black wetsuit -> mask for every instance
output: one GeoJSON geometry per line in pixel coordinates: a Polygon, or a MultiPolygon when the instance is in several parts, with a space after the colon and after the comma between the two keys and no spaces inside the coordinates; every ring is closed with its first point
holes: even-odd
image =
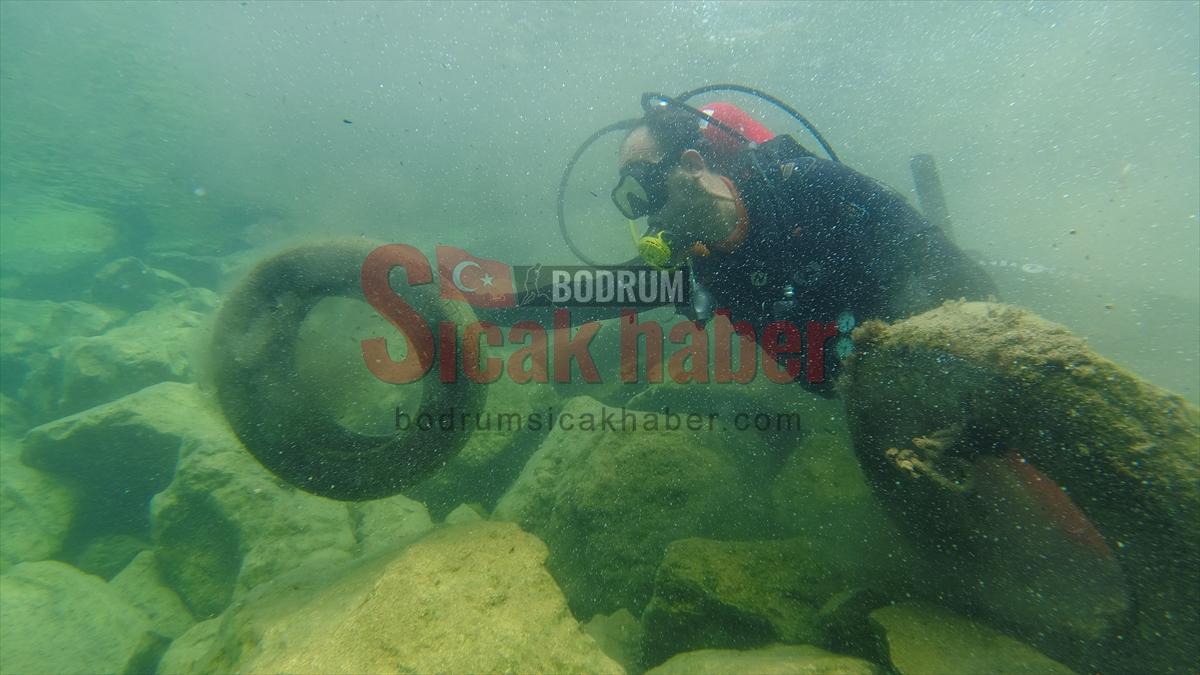
{"type": "MultiPolygon", "coordinates": [[[[985,299],[997,291],[985,272],[894,190],[839,163],[816,158],[788,136],[780,136],[753,150],[744,151],[738,168],[727,170],[747,209],[750,224],[744,239],[730,250],[692,259],[696,280],[712,294],[717,309],[730,309],[733,320],[749,320],[761,335],[761,328],[772,321],[789,320],[803,328],[809,321],[832,322],[849,314],[857,324],[867,319],[897,320],[932,308],[951,298],[985,299]]],[[[838,357],[829,343],[826,362],[827,373],[835,370],[838,357]]]]}

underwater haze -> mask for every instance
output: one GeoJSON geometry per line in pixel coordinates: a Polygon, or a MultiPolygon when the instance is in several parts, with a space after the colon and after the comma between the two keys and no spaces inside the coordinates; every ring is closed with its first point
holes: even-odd
{"type": "MultiPolygon", "coordinates": [[[[349,234],[425,246],[434,232],[446,243],[467,243],[496,259],[533,255],[573,262],[557,232],[553,208],[559,175],[574,148],[596,127],[637,114],[642,91],[673,93],[708,83],[731,82],[759,87],[793,104],[818,127],[848,164],[913,196],[907,161],[914,153],[932,153],[939,165],[959,244],[984,261],[1055,270],[1062,278],[1004,279],[1005,299],[1038,310],[1089,337],[1102,351],[1158,382],[1197,400],[1200,279],[1200,150],[1196,3],[479,3],[9,3],[3,6],[3,203],[8,269],[15,269],[35,213],[53,199],[111,220],[120,244],[133,252],[195,245],[226,253],[240,245],[278,245],[283,239],[349,234]]],[[[52,289],[12,291],[32,298],[52,289]]]]}
{"type": "MultiPolygon", "coordinates": [[[[628,433],[597,441],[545,433],[476,434],[445,472],[400,497],[346,503],[307,494],[269,472],[239,446],[211,394],[211,360],[244,355],[210,354],[213,320],[230,291],[260,261],[290,247],[335,239],[410,244],[430,257],[439,243],[510,264],[580,265],[561,235],[556,202],[564,169],[579,145],[604,125],[641,115],[640,96],[729,82],[765,90],[804,113],[847,165],[918,201],[909,159],[929,153],[940,171],[955,243],[995,279],[1000,300],[1065,327],[1111,364],[1094,365],[1118,393],[1071,407],[1048,393],[1037,414],[1092,424],[1102,403],[1153,400],[1168,421],[1133,420],[1172,442],[1146,442],[1113,484],[1154,465],[1183,478],[1141,481],[1163,491],[1127,509],[1191,520],[1197,489],[1194,407],[1200,399],[1200,2],[44,2],[5,0],[0,3],[0,431],[4,448],[0,672],[368,671],[640,672],[705,648],[760,649],[757,662],[679,662],[673,672],[749,672],[775,661],[845,672],[950,672],[962,663],[925,661],[920,646],[903,649],[906,634],[946,630],[937,651],[971,653],[977,640],[1002,647],[976,672],[1130,672],[1140,654],[1111,644],[1144,644],[1154,672],[1188,672],[1200,642],[1133,619],[1145,585],[1195,563],[1195,530],[1147,554],[1106,530],[1117,508],[1081,487],[1058,485],[1015,452],[980,461],[972,504],[1000,504],[982,524],[1013,535],[1012,558],[993,552],[943,576],[938,557],[951,550],[913,538],[854,451],[863,434],[851,410],[795,388],[796,402],[764,390],[700,394],[711,410],[769,409],[799,416],[802,433],[663,437],[655,447],[628,433]],[[467,635],[496,660],[467,661],[444,635],[467,635]],[[765,588],[708,583],[724,573],[765,588]],[[1194,454],[1176,463],[1161,458],[1176,446],[1194,454]],[[1153,573],[1130,574],[1129,555],[1153,573]],[[422,626],[396,636],[379,626],[422,626]],[[363,660],[329,661],[347,649],[363,660]]],[[[379,425],[368,400],[399,410],[420,395],[358,377],[358,340],[391,328],[359,304],[307,318],[301,360],[351,424],[379,425]],[[355,334],[330,348],[320,334],[345,329],[355,334]]],[[[587,153],[566,196],[565,229],[613,264],[634,255],[626,222],[611,206],[619,138],[611,136],[587,153]]],[[[521,386],[494,384],[489,407],[566,410],[696,400],[664,387],[521,386]]],[[[818,143],[794,120],[756,99],[731,93],[729,99],[820,155],[818,143]]]]}

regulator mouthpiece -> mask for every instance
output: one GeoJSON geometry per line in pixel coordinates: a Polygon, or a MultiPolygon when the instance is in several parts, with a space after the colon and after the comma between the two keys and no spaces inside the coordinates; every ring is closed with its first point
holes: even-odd
{"type": "Polygon", "coordinates": [[[672,252],[669,244],[664,237],[665,231],[660,230],[657,234],[638,237],[635,222],[630,220],[630,231],[635,243],[638,254],[645,263],[656,269],[663,270],[671,268],[672,252]]]}

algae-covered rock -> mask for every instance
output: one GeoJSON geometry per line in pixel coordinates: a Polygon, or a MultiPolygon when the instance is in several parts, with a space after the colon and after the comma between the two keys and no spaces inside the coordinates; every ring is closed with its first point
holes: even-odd
{"type": "Polygon", "coordinates": [[[1094,649],[1081,666],[1164,670],[1200,659],[1200,644],[1193,637],[1200,629],[1200,412],[1186,401],[1145,382],[1091,351],[1085,342],[1062,327],[1015,308],[994,304],[957,302],[891,325],[870,321],[855,331],[856,350],[842,383],[855,450],[869,479],[897,523],[943,561],[947,583],[995,589],[990,595],[968,590],[968,603],[1016,628],[1044,649],[1070,657],[1070,643],[1110,640],[1105,653],[1094,649]],[[1134,611],[1132,632],[1124,632],[1126,607],[1134,611]],[[1122,581],[1104,582],[1123,576],[1132,597],[1123,601],[1122,581]],[[1102,580],[1091,586],[1077,583],[1078,578],[1102,580]],[[1004,576],[1005,557],[1015,572],[1004,576]],[[1091,598],[1072,598],[1071,593],[1091,593],[1091,598]],[[1020,593],[1022,583],[1035,591],[1020,593]]]}
{"type": "Polygon", "coordinates": [[[226,429],[219,437],[184,441],[179,466],[171,485],[154,497],[150,509],[153,534],[162,575],[198,619],[210,618],[224,610],[234,598],[286,571],[302,567],[318,570],[333,569],[350,561],[358,552],[354,520],[345,503],[317,497],[284,485],[250,456],[226,429]]]}
{"type": "Polygon", "coordinates": [[[246,597],[241,605],[212,623],[201,624],[181,638],[182,645],[165,656],[162,673],[228,671],[255,673],[302,672],[326,673],[485,672],[624,672],[581,629],[567,609],[564,598],[543,566],[547,551],[541,543],[512,524],[483,522],[441,529],[397,554],[376,558],[334,580],[309,577],[306,585],[289,576],[246,597]]]}
{"type": "Polygon", "coordinates": [[[185,633],[195,622],[179,596],[165,584],[160,575],[154,551],[142,551],[125,568],[110,581],[110,586],[117,591],[131,604],[146,613],[154,631],[168,638],[173,639],[185,633]]]}
{"type": "Polygon", "coordinates": [[[920,562],[911,545],[890,521],[875,496],[855,458],[848,432],[842,424],[837,424],[832,430],[807,434],[795,452],[791,453],[770,483],[775,529],[779,537],[803,537],[812,544],[813,555],[833,566],[847,564],[875,569],[877,576],[888,579],[888,586],[896,591],[911,585],[920,562]]]}
{"type": "Polygon", "coordinates": [[[153,631],[149,619],[101,579],[57,561],[21,563],[0,577],[0,668],[1,673],[151,673],[167,642],[153,631]]]}
{"type": "Polygon", "coordinates": [[[450,512],[444,520],[444,524],[451,525],[463,524],[487,519],[486,513],[481,511],[481,507],[465,504],[461,504],[450,512]]]}
{"type": "MultiPolygon", "coordinates": [[[[99,335],[124,318],[124,314],[116,310],[104,308],[78,301],[64,302],[22,300],[10,298],[0,298],[0,363],[0,390],[10,396],[19,396],[29,375],[44,368],[46,363],[52,360],[51,349],[70,338],[99,335]]],[[[45,404],[38,404],[46,397],[42,392],[25,390],[30,399],[22,398],[23,408],[45,408],[45,404]]],[[[11,420],[5,418],[2,422],[6,428],[11,428],[11,420]]]]}
{"type": "Polygon", "coordinates": [[[137,533],[148,531],[147,509],[151,496],[167,487],[174,475],[181,445],[186,438],[210,437],[221,422],[205,404],[194,385],[162,383],[110,403],[32,429],[24,439],[22,458],[26,464],[68,481],[79,489],[82,520],[74,524],[77,530],[96,535],[117,532],[137,533]]]}
{"type": "Polygon", "coordinates": [[[862,659],[834,654],[813,646],[773,645],[768,647],[750,650],[701,650],[677,655],[661,665],[647,671],[646,675],[727,675],[741,673],[759,675],[877,675],[880,671],[875,665],[862,659]]]}
{"type": "Polygon", "coordinates": [[[649,386],[628,401],[626,408],[657,412],[696,413],[702,416],[718,413],[718,422],[711,431],[705,432],[712,442],[739,448],[737,459],[753,470],[768,473],[778,468],[780,464],[809,434],[835,432],[844,429],[841,403],[808,393],[793,384],[778,384],[761,375],[747,383],[732,382],[692,383],[680,384],[670,380],[649,386]],[[763,422],[757,428],[754,422],[763,422]]]}
{"type": "Polygon", "coordinates": [[[423,504],[401,495],[371,501],[346,503],[355,525],[355,536],[358,542],[358,555],[370,556],[380,552],[402,547],[433,528],[432,518],[423,504]]]}
{"type": "Polygon", "coordinates": [[[228,662],[219,647],[224,616],[199,622],[172,641],[160,660],[156,672],[160,675],[186,675],[196,673],[224,672],[228,670],[228,662]]]}
{"type": "Polygon", "coordinates": [[[66,280],[72,275],[83,274],[98,266],[118,241],[117,230],[104,214],[87,207],[51,199],[44,199],[37,202],[6,206],[0,213],[0,235],[4,242],[4,256],[0,268],[0,287],[6,292],[44,293],[39,297],[54,297],[67,289],[78,289],[78,280],[72,285],[66,280]]]}
{"type": "Polygon", "coordinates": [[[556,425],[495,509],[493,518],[514,521],[544,540],[551,551],[548,567],[558,580],[577,614],[584,617],[625,607],[642,607],[649,600],[655,571],[669,542],[691,536],[730,538],[761,532],[766,521],[763,490],[745,485],[727,452],[706,444],[704,437],[686,434],[686,418],[631,411],[623,424],[621,409],[609,408],[585,396],[569,401],[557,414],[556,425]]]}
{"type": "Polygon", "coordinates": [[[621,609],[609,615],[597,614],[583,626],[584,632],[591,637],[608,656],[616,661],[628,672],[636,672],[641,669],[642,655],[643,627],[639,620],[626,609],[621,609]]]}
{"type": "Polygon", "coordinates": [[[442,518],[461,503],[478,503],[489,509],[493,507],[515,479],[549,429],[534,429],[523,423],[534,413],[542,415],[560,404],[553,387],[536,383],[516,384],[507,377],[488,385],[488,396],[479,418],[479,430],[472,434],[459,453],[449,459],[443,467],[404,494],[423,502],[435,519],[442,518]]]}
{"type": "Polygon", "coordinates": [[[891,667],[900,675],[993,675],[997,673],[1039,675],[1071,675],[1074,671],[1030,647],[991,628],[975,623],[937,606],[921,603],[905,603],[874,610],[869,617],[877,633],[880,646],[891,667]]]}
{"type": "Polygon", "coordinates": [[[206,315],[216,303],[215,296],[210,292],[195,288],[151,309],[134,314],[125,322],[101,335],[70,338],[50,351],[49,358],[34,367],[22,391],[22,396],[33,405],[41,418],[70,415],[165,381],[186,382],[193,378],[191,356],[199,329],[206,315]]]}
{"type": "Polygon", "coordinates": [[[110,534],[92,538],[79,554],[71,558],[69,562],[82,571],[106,579],[112,579],[132,562],[140,554],[148,551],[150,543],[143,538],[127,534],[110,534]]]}
{"type": "Polygon", "coordinates": [[[0,437],[19,437],[28,429],[29,425],[27,417],[27,412],[21,403],[5,394],[0,393],[0,437]]]}
{"type": "Polygon", "coordinates": [[[0,541],[0,573],[21,562],[44,560],[58,555],[62,550],[76,507],[76,493],[53,476],[27,466],[20,461],[21,445],[6,433],[0,433],[0,541]]]}
{"type": "Polygon", "coordinates": [[[147,260],[149,265],[177,276],[187,281],[192,286],[214,290],[222,287],[230,268],[230,262],[228,258],[208,255],[194,255],[185,251],[168,250],[148,253],[147,260]]]}
{"type": "Polygon", "coordinates": [[[185,280],[169,272],[148,266],[144,261],[134,257],[126,257],[109,262],[94,275],[87,297],[95,303],[118,308],[130,312],[138,312],[152,307],[175,292],[186,289],[190,286],[185,280]]]}
{"type": "Polygon", "coordinates": [[[876,652],[875,638],[869,626],[869,613],[890,603],[883,592],[872,588],[855,588],[840,592],[829,598],[818,612],[817,618],[825,638],[823,643],[840,652],[869,658],[875,656],[876,652]]]}
{"type": "Polygon", "coordinates": [[[675,653],[706,648],[749,648],[776,642],[803,643],[821,642],[823,636],[817,621],[817,610],[834,592],[867,580],[861,564],[835,565],[821,557],[814,543],[805,539],[733,542],[687,539],[671,542],[655,577],[654,594],[642,617],[647,632],[644,643],[646,664],[658,663],[675,653]]]}

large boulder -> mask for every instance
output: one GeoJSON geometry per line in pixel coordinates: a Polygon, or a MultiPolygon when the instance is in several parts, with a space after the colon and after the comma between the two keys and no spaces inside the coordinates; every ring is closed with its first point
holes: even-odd
{"type": "Polygon", "coordinates": [[[553,387],[536,383],[516,384],[507,377],[488,385],[488,399],[477,419],[474,414],[468,417],[473,425],[478,418],[480,430],[471,435],[459,453],[449,459],[442,468],[404,494],[423,503],[435,519],[440,519],[461,503],[477,503],[489,510],[493,509],[547,433],[548,429],[532,429],[527,422],[532,414],[544,414],[559,403],[553,387]]]}
{"type": "Polygon", "coordinates": [[[7,295],[19,293],[42,298],[62,297],[78,289],[80,277],[97,268],[118,243],[118,232],[109,219],[97,211],[83,206],[51,199],[9,204],[0,211],[0,235],[4,242],[4,255],[0,267],[0,291],[7,295]]]}
{"type": "Polygon", "coordinates": [[[147,263],[155,268],[168,272],[187,281],[191,286],[215,290],[223,287],[231,264],[228,258],[209,255],[194,255],[185,251],[168,250],[151,252],[147,255],[147,263]]]}
{"type": "Polygon", "coordinates": [[[93,537],[82,551],[71,557],[70,563],[82,571],[110,580],[132,563],[141,554],[150,550],[150,544],[145,537],[121,533],[93,537]]]}
{"type": "Polygon", "coordinates": [[[222,612],[229,604],[257,586],[291,569],[306,568],[317,574],[336,569],[361,555],[399,546],[432,527],[429,517],[423,506],[401,496],[353,505],[308,494],[282,482],[251,457],[227,428],[222,426],[214,437],[186,439],[182,446],[179,466],[170,485],[153,498],[150,511],[157,558],[165,581],[182,597],[192,615],[204,620],[222,612]]]}
{"type": "Polygon", "coordinates": [[[287,576],[247,596],[239,607],[186,633],[163,659],[160,672],[332,673],[479,672],[568,672],[621,673],[624,669],[603,654],[568,611],[562,594],[543,566],[547,553],[544,545],[512,524],[481,522],[438,530],[400,552],[371,559],[338,579],[287,576]]]}
{"type": "Polygon", "coordinates": [[[826,560],[813,541],[802,538],[778,541],[723,542],[692,538],[671,543],[655,578],[654,595],[642,617],[646,632],[644,644],[645,664],[654,665],[677,653],[699,649],[759,647],[774,642],[798,644],[820,643],[824,636],[818,621],[818,609],[833,594],[848,587],[873,581],[870,563],[826,560]]]}
{"type": "Polygon", "coordinates": [[[989,627],[978,624],[937,606],[916,602],[900,604],[875,610],[869,615],[885,662],[899,675],[993,675],[997,673],[1039,675],[1072,675],[1073,671],[1066,666],[1049,658],[1030,647],[989,627]]]}
{"type": "MultiPolygon", "coordinates": [[[[121,312],[77,301],[64,302],[26,300],[10,298],[0,298],[0,360],[0,391],[9,396],[18,396],[29,374],[44,368],[46,363],[51,360],[51,349],[72,337],[85,337],[99,335],[125,317],[121,312]]],[[[31,392],[35,401],[42,398],[42,392],[31,392]]],[[[6,416],[6,428],[10,424],[6,416]]]]}
{"type": "Polygon", "coordinates": [[[617,661],[628,672],[640,672],[642,668],[642,647],[644,632],[641,622],[627,610],[621,609],[609,615],[597,614],[583,626],[583,630],[592,638],[609,657],[617,661]]]}
{"type": "Polygon", "coordinates": [[[171,294],[189,288],[188,282],[172,273],[148,266],[144,261],[134,257],[126,257],[109,262],[95,274],[88,292],[88,299],[98,304],[118,308],[130,312],[144,311],[169,298],[171,294]]]}
{"type": "Polygon", "coordinates": [[[228,671],[228,659],[214,647],[220,644],[224,615],[196,623],[187,631],[172,641],[168,650],[163,655],[155,672],[159,675],[186,675],[194,673],[223,672],[218,670],[215,661],[225,665],[224,671],[228,671]]]}
{"type": "Polygon", "coordinates": [[[881,508],[854,455],[849,436],[840,415],[829,425],[833,428],[806,434],[796,451],[788,456],[770,484],[775,530],[779,537],[801,537],[812,545],[812,554],[827,564],[835,566],[854,560],[857,566],[870,565],[875,569],[875,576],[888,579],[888,587],[894,590],[919,582],[920,559],[910,543],[887,517],[887,513],[881,508]]]}
{"type": "Polygon", "coordinates": [[[773,382],[764,375],[760,374],[748,382],[677,383],[671,380],[647,387],[629,400],[626,408],[657,412],[695,413],[705,417],[716,413],[716,424],[704,433],[711,443],[738,449],[733,456],[745,471],[765,478],[774,475],[809,434],[845,432],[841,401],[826,399],[805,391],[794,383],[781,384],[773,382]]]}
{"type": "Polygon", "coordinates": [[[90,538],[116,533],[145,534],[149,532],[148,507],[152,496],[166,488],[173,479],[184,439],[208,439],[219,435],[222,425],[192,384],[161,383],[110,403],[33,428],[24,438],[22,458],[25,464],[51,474],[73,486],[79,495],[80,513],[73,527],[81,535],[77,544],[81,550],[90,538]]]}
{"type": "Polygon", "coordinates": [[[51,350],[48,358],[33,370],[22,390],[22,397],[34,408],[40,419],[69,415],[165,381],[184,382],[193,380],[192,352],[196,346],[198,330],[216,303],[215,295],[203,289],[189,289],[152,308],[133,315],[122,324],[100,335],[70,338],[51,350]]]}
{"type": "Polygon", "coordinates": [[[687,433],[688,417],[609,408],[588,397],[576,397],[556,412],[554,427],[497,506],[493,517],[516,522],[545,541],[550,550],[548,567],[561,584],[575,612],[583,618],[624,608],[641,609],[651,596],[653,577],[668,543],[686,537],[735,538],[764,530],[767,518],[764,491],[749,487],[728,450],[708,445],[705,435],[687,433]]]}
{"type": "Polygon", "coordinates": [[[334,568],[352,559],[357,545],[352,517],[345,504],[309,495],[281,483],[243,450],[232,433],[211,442],[186,442],[178,471],[169,486],[154,497],[150,510],[157,555],[165,581],[178,592],[193,615],[204,620],[222,612],[235,597],[280,573],[296,567],[334,568]]]}
{"type": "Polygon", "coordinates": [[[154,551],[142,551],[118,574],[110,582],[110,586],[117,591],[131,604],[144,612],[151,623],[152,630],[171,640],[185,633],[195,622],[179,596],[162,581],[154,551]]]}
{"type": "Polygon", "coordinates": [[[131,673],[152,672],[168,641],[153,632],[149,619],[100,578],[88,575],[60,561],[22,562],[0,577],[0,673],[131,673]]]}
{"type": "Polygon", "coordinates": [[[20,461],[21,445],[5,433],[0,433],[0,521],[3,525],[0,541],[0,573],[21,562],[44,560],[57,556],[62,550],[76,507],[76,493],[53,476],[27,466],[20,461]]]}

